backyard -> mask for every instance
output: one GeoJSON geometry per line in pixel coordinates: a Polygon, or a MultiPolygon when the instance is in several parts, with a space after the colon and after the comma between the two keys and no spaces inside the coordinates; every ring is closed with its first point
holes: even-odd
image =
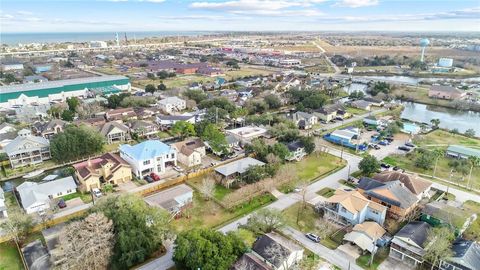
{"type": "Polygon", "coordinates": [[[239,205],[230,210],[227,210],[212,200],[206,200],[196,192],[194,192],[193,206],[187,209],[183,217],[176,219],[172,222],[174,229],[178,232],[194,228],[212,228],[219,227],[226,223],[249,213],[276,200],[271,194],[266,194],[258,196],[247,202],[239,205]]]}
{"type": "Polygon", "coordinates": [[[361,266],[362,268],[372,270],[377,269],[380,264],[388,257],[389,253],[389,249],[384,247],[385,248],[380,248],[375,255],[373,260],[372,265],[369,265],[371,257],[370,253],[368,253],[357,258],[356,261],[357,265],[361,266]]]}
{"type": "MultiPolygon", "coordinates": [[[[463,236],[467,239],[474,241],[480,241],[480,218],[477,218],[467,229],[464,233],[463,236]]],[[[470,201],[470,200],[465,202],[463,206],[465,209],[470,211],[474,213],[480,213],[480,203],[478,202],[470,201]]]]}
{"type": "Polygon", "coordinates": [[[20,255],[16,246],[14,242],[13,241],[10,241],[6,242],[0,243],[0,269],[3,270],[23,270],[24,268],[21,261],[20,255]]]}
{"type": "MultiPolygon", "coordinates": [[[[308,205],[303,209],[298,209],[302,207],[302,203],[299,202],[284,210],[283,212],[285,220],[287,225],[292,227],[304,233],[313,233],[321,236],[325,234],[323,231],[321,224],[325,222],[315,210],[312,206],[308,205]]],[[[322,244],[331,249],[336,249],[342,242],[345,232],[332,229],[333,233],[326,237],[322,237],[321,244],[322,244]]]]}

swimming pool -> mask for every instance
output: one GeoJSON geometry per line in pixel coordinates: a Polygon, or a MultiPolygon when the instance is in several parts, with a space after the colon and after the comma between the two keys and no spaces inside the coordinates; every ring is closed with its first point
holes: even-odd
{"type": "Polygon", "coordinates": [[[414,135],[419,133],[421,129],[419,126],[413,123],[408,122],[404,122],[403,125],[403,129],[401,131],[405,133],[414,135]]]}

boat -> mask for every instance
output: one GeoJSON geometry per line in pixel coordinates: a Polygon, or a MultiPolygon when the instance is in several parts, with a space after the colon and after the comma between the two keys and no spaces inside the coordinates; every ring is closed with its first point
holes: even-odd
{"type": "Polygon", "coordinates": [[[42,174],[43,172],[44,174],[44,170],[42,169],[38,169],[40,170],[36,170],[29,173],[23,176],[23,178],[28,179],[36,177],[42,174]]]}

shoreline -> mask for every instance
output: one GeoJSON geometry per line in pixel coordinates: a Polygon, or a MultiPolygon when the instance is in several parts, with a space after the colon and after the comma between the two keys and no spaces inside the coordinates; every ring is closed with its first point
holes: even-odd
{"type": "MultiPolygon", "coordinates": [[[[480,78],[480,74],[477,73],[468,75],[464,75],[458,74],[460,75],[447,74],[450,75],[454,75],[452,76],[447,76],[440,74],[416,74],[394,73],[381,73],[369,72],[366,72],[362,73],[353,73],[348,75],[362,77],[360,76],[370,77],[379,76],[392,77],[397,76],[410,77],[418,79],[428,79],[432,78],[437,79],[444,79],[448,80],[463,79],[480,78]]],[[[343,75],[347,75],[349,74],[345,74],[343,75]]]]}

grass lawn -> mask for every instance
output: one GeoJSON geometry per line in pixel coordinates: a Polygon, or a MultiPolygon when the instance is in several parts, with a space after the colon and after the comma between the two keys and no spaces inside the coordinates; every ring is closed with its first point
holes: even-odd
{"type": "Polygon", "coordinates": [[[380,264],[387,258],[389,253],[389,249],[387,248],[380,248],[375,255],[373,261],[372,265],[368,265],[370,261],[371,257],[370,253],[368,253],[357,258],[356,263],[363,268],[366,269],[372,270],[377,269],[380,264]]]}
{"type": "Polygon", "coordinates": [[[283,185],[278,189],[285,193],[291,192],[299,183],[304,182],[313,182],[319,178],[334,171],[344,167],[346,164],[345,160],[340,161],[338,157],[328,154],[319,154],[313,153],[302,160],[295,163],[298,175],[298,180],[283,185]]]}
{"type": "Polygon", "coordinates": [[[250,201],[239,205],[229,211],[225,209],[213,201],[212,200],[206,201],[196,192],[194,192],[193,206],[183,215],[190,217],[184,217],[174,220],[172,224],[175,230],[179,232],[193,228],[213,228],[240,217],[253,211],[265,205],[274,201],[275,199],[272,194],[267,194],[256,197],[250,201]]]}
{"type": "Polygon", "coordinates": [[[436,130],[426,134],[422,135],[414,140],[414,143],[422,147],[427,147],[433,145],[442,145],[446,147],[453,144],[462,145],[468,147],[475,147],[480,148],[480,139],[475,138],[471,138],[458,134],[454,134],[444,130],[436,130]]]}
{"type": "Polygon", "coordinates": [[[14,242],[8,241],[10,242],[6,242],[0,243],[0,269],[3,270],[23,270],[24,268],[18,251],[14,242]]]}
{"type": "Polygon", "coordinates": [[[225,79],[229,80],[236,79],[247,76],[264,75],[268,75],[274,73],[271,71],[259,68],[245,67],[241,67],[241,69],[237,70],[229,70],[225,71],[225,79]]]}
{"type": "Polygon", "coordinates": [[[254,241],[255,243],[256,238],[255,234],[251,231],[250,230],[239,228],[241,229],[239,229],[233,232],[245,243],[245,245],[248,247],[253,247],[254,241]]]}
{"type": "MultiPolygon", "coordinates": [[[[384,162],[389,164],[393,166],[398,166],[403,169],[417,173],[429,175],[433,175],[433,167],[427,170],[422,168],[415,167],[415,161],[417,154],[415,151],[405,155],[399,155],[395,154],[387,157],[382,160],[384,162]]],[[[448,163],[454,159],[446,157],[441,157],[438,161],[437,168],[435,176],[446,180],[450,179],[451,168],[448,163]]],[[[452,175],[451,180],[461,185],[466,185],[468,182],[469,174],[463,175],[459,172],[454,171],[452,175]]],[[[480,167],[475,167],[472,172],[471,184],[473,188],[478,189],[480,188],[480,167]]],[[[439,181],[439,180],[428,178],[428,180],[435,181],[439,181]]],[[[440,181],[442,183],[446,183],[440,181]]]]}
{"type": "MultiPolygon", "coordinates": [[[[305,209],[301,209],[300,215],[298,212],[300,207],[303,205],[299,202],[284,210],[283,211],[284,216],[287,225],[292,227],[304,233],[312,232],[319,235],[323,235],[316,226],[316,222],[327,222],[322,220],[319,214],[315,212],[313,206],[307,205],[305,209]],[[299,218],[297,224],[297,217],[299,218]]],[[[331,249],[336,249],[341,243],[345,234],[342,230],[341,232],[335,233],[331,236],[322,239],[321,242],[322,244],[331,249]]]]}
{"type": "MultiPolygon", "coordinates": [[[[226,195],[234,191],[221,185],[217,184],[215,186],[214,195],[213,193],[214,198],[221,201],[226,195]]],[[[188,180],[188,183],[193,186],[197,189],[200,189],[202,182],[205,177],[206,176],[201,176],[193,178],[192,178],[188,180]]]]}
{"type": "Polygon", "coordinates": [[[367,113],[368,111],[362,109],[351,107],[347,107],[346,110],[348,113],[356,115],[361,115],[367,113]]]}
{"type": "Polygon", "coordinates": [[[317,194],[326,198],[328,198],[334,195],[335,189],[329,188],[330,187],[326,187],[317,192],[317,194]]]}
{"type": "Polygon", "coordinates": [[[338,182],[343,185],[347,186],[354,189],[356,188],[355,184],[354,184],[351,182],[349,182],[343,179],[340,179],[338,182]]]}
{"type": "MultiPolygon", "coordinates": [[[[480,218],[477,218],[467,229],[464,233],[463,236],[467,239],[475,241],[480,241],[480,218]]],[[[480,203],[478,202],[471,201],[469,200],[464,203],[463,207],[466,209],[471,211],[475,213],[480,213],[480,203]]]]}
{"type": "Polygon", "coordinates": [[[81,198],[83,202],[88,203],[90,203],[92,200],[91,194],[89,193],[76,192],[76,193],[69,194],[61,197],[62,198],[66,201],[76,198],[81,198]]]}

